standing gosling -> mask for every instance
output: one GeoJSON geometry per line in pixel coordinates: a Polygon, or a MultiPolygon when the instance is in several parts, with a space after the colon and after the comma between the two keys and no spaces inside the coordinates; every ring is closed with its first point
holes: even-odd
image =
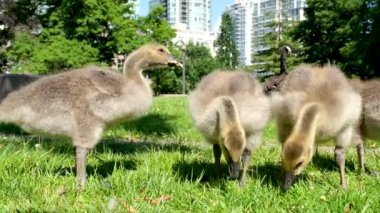
{"type": "Polygon", "coordinates": [[[260,145],[262,133],[270,117],[269,99],[264,94],[261,85],[248,73],[233,71],[218,71],[210,74],[202,79],[195,89],[189,96],[189,102],[191,114],[196,126],[207,142],[213,145],[213,150],[215,161],[216,172],[218,177],[220,176],[220,161],[222,152],[229,166],[229,170],[231,178],[238,178],[239,174],[240,158],[243,164],[243,172],[240,179],[240,185],[244,187],[246,179],[246,175],[252,150],[260,145]]]}
{"type": "Polygon", "coordinates": [[[359,159],[361,172],[364,172],[364,149],[365,139],[380,140],[380,80],[373,80],[365,81],[355,80],[351,80],[350,83],[354,88],[361,95],[363,104],[362,109],[362,117],[361,121],[357,127],[353,138],[354,142],[358,144],[357,151],[359,159]]]}
{"type": "Polygon", "coordinates": [[[335,152],[336,160],[339,166],[340,174],[340,182],[343,188],[347,188],[347,183],[345,177],[345,150],[351,143],[352,136],[355,128],[359,121],[361,112],[361,100],[360,95],[355,92],[342,72],[338,69],[332,66],[318,67],[313,67],[306,65],[301,65],[287,75],[278,86],[279,92],[272,93],[272,109],[277,120],[278,134],[279,140],[282,144],[282,167],[285,172],[283,188],[288,189],[294,181],[296,175],[300,174],[304,170],[311,160],[314,153],[316,142],[330,140],[332,137],[335,141],[335,152]]]}
{"type": "Polygon", "coordinates": [[[42,78],[10,94],[3,101],[0,105],[0,121],[15,124],[32,133],[68,137],[76,148],[76,162],[77,182],[78,186],[83,187],[86,181],[86,159],[88,151],[96,145],[101,138],[103,130],[110,125],[134,119],[144,114],[151,107],[152,92],[147,81],[143,78],[142,71],[144,70],[172,65],[182,65],[171,56],[169,51],[164,46],[157,44],[147,44],[132,52],[127,58],[124,65],[124,74],[119,73],[96,67],[89,67],[74,70],[42,78]]]}

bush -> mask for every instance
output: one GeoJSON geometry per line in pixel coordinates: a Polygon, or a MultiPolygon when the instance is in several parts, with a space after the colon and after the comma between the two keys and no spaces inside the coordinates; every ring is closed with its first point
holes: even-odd
{"type": "Polygon", "coordinates": [[[47,41],[41,41],[26,33],[19,33],[16,37],[11,48],[7,53],[8,58],[12,61],[16,62],[10,72],[19,73],[23,73],[25,72],[37,74],[46,74],[55,73],[65,69],[80,67],[87,64],[97,62],[99,51],[85,42],[80,42],[76,40],[69,40],[60,35],[50,37],[47,41]]]}

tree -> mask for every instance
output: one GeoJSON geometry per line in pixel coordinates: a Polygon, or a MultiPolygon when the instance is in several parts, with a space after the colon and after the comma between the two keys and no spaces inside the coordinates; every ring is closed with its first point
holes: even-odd
{"type": "Polygon", "coordinates": [[[37,38],[25,32],[19,32],[16,36],[10,49],[6,54],[9,60],[19,62],[13,68],[13,72],[18,73],[28,72],[38,74],[45,74],[58,72],[65,69],[81,67],[86,64],[97,63],[99,51],[95,48],[85,42],[81,42],[76,40],[69,40],[60,35],[49,37],[51,39],[42,42],[37,38]]]}
{"type": "Polygon", "coordinates": [[[42,37],[48,40],[50,36],[62,35],[70,40],[74,39],[80,41],[86,41],[93,47],[99,50],[99,54],[100,60],[108,61],[112,58],[114,53],[119,52],[130,52],[138,47],[140,43],[136,33],[136,21],[131,18],[132,14],[131,6],[128,0],[105,0],[101,1],[87,0],[74,1],[66,0],[61,1],[46,1],[45,3],[47,8],[42,22],[43,26],[42,37]]]}
{"type": "Polygon", "coordinates": [[[285,45],[289,46],[292,50],[292,55],[295,57],[288,57],[286,63],[288,68],[290,68],[301,63],[303,60],[302,54],[303,50],[301,43],[292,39],[288,33],[298,24],[298,21],[288,19],[288,12],[282,11],[270,11],[264,14],[265,18],[278,17],[278,20],[269,23],[264,25],[264,29],[267,28],[271,29],[271,31],[263,36],[262,37],[258,36],[253,39],[253,46],[260,46],[264,45],[268,48],[265,50],[253,53],[252,58],[253,65],[250,67],[255,71],[272,71],[278,73],[280,70],[280,49],[285,45]]]}
{"type": "Polygon", "coordinates": [[[10,0],[2,0],[0,3],[0,71],[2,72],[9,71],[10,64],[8,59],[5,53],[11,45],[11,40],[14,39],[16,32],[21,31],[31,32],[37,29],[39,25],[38,19],[35,11],[38,4],[34,1],[10,0]]]}
{"type": "Polygon", "coordinates": [[[176,34],[165,20],[157,19],[163,11],[162,7],[153,9],[147,17],[134,18],[129,0],[106,0],[102,1],[86,0],[73,1],[69,0],[58,1],[48,0],[35,0],[31,1],[21,0],[5,0],[10,2],[7,12],[17,26],[22,26],[19,30],[15,30],[10,39],[12,39],[13,47],[7,50],[6,54],[0,55],[14,62],[13,70],[22,71],[41,73],[50,73],[65,69],[82,66],[88,63],[110,63],[114,53],[128,54],[143,44],[154,41],[172,46],[170,41],[176,34]],[[15,37],[20,32],[26,33],[15,37]],[[53,54],[48,54],[50,50],[53,54]]]}
{"type": "Polygon", "coordinates": [[[169,45],[171,40],[176,36],[175,30],[171,28],[167,21],[161,18],[165,11],[163,7],[159,5],[150,10],[148,15],[144,17],[140,17],[137,21],[138,31],[138,36],[141,36],[144,43],[151,41],[153,41],[168,45],[169,45]]]}
{"type": "Polygon", "coordinates": [[[327,63],[328,62],[342,61],[343,57],[339,51],[348,40],[350,31],[348,23],[355,14],[357,5],[355,4],[356,0],[334,0],[330,1],[312,0],[307,1],[308,6],[305,10],[306,20],[301,22],[294,34],[294,38],[299,38],[305,46],[306,56],[306,60],[309,62],[327,63]]]}
{"type": "Polygon", "coordinates": [[[375,71],[380,65],[376,56],[380,51],[373,47],[379,44],[379,31],[375,24],[380,23],[379,18],[379,0],[363,0],[359,1],[355,0],[308,0],[305,12],[306,20],[301,22],[293,32],[292,37],[297,40],[299,39],[305,47],[305,52],[306,62],[323,64],[328,63],[336,64],[342,68],[347,74],[352,74],[360,76],[362,78],[367,78],[380,75],[375,71]]]}
{"type": "Polygon", "coordinates": [[[222,20],[220,28],[220,32],[216,40],[214,45],[217,49],[217,53],[216,57],[219,64],[220,68],[231,68],[229,69],[235,68],[238,64],[238,53],[237,48],[235,42],[233,38],[233,28],[231,16],[226,12],[224,12],[222,16],[222,20]]]}
{"type": "Polygon", "coordinates": [[[352,65],[348,64],[349,68],[353,67],[353,73],[354,73],[362,78],[367,78],[380,77],[380,72],[378,71],[380,66],[380,59],[379,61],[380,50],[375,47],[380,47],[380,30],[378,26],[380,25],[380,0],[364,0],[361,5],[359,9],[360,13],[357,13],[357,17],[356,21],[351,24],[351,28],[356,26],[355,35],[357,42],[352,44],[354,50],[349,54],[350,58],[349,62],[353,61],[357,62],[352,65]],[[355,71],[355,66],[357,68],[355,71]]]}
{"type": "Polygon", "coordinates": [[[199,43],[193,44],[195,43],[191,42],[186,45],[186,64],[185,62],[187,73],[187,85],[189,85],[189,89],[194,89],[196,85],[201,79],[201,78],[210,73],[215,69],[217,65],[215,60],[212,56],[209,49],[203,45],[199,43]]]}

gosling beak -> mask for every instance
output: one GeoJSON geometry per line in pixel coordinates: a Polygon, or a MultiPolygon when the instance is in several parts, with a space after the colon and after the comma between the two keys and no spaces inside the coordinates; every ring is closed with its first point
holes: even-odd
{"type": "Polygon", "coordinates": [[[239,169],[240,165],[239,161],[235,162],[231,161],[229,164],[229,166],[230,178],[236,180],[234,179],[238,179],[239,175],[239,169]]]}
{"type": "Polygon", "coordinates": [[[167,64],[170,66],[175,66],[183,68],[182,62],[181,64],[178,60],[174,59],[176,58],[171,57],[168,61],[167,64]]]}
{"type": "Polygon", "coordinates": [[[295,176],[293,172],[286,172],[284,178],[282,188],[285,190],[289,189],[292,185],[294,182],[296,178],[296,174],[295,176]]]}

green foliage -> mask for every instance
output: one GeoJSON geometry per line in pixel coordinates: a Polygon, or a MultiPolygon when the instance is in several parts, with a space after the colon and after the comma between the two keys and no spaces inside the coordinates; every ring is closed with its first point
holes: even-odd
{"type": "Polygon", "coordinates": [[[48,40],[41,41],[37,38],[31,36],[26,33],[19,33],[16,37],[12,46],[7,53],[9,59],[19,63],[13,68],[15,73],[19,72],[22,73],[26,71],[30,73],[41,74],[45,74],[57,72],[65,69],[79,67],[89,63],[95,63],[98,58],[98,50],[92,47],[84,42],[80,42],[76,40],[69,40],[60,35],[49,37],[48,40]]]}
{"type": "MultiPolygon", "coordinates": [[[[33,1],[15,1],[7,7],[9,12],[15,20],[15,24],[16,34],[21,34],[26,31],[35,36],[11,36],[13,47],[7,51],[5,60],[12,61],[14,65],[13,69],[17,72],[52,73],[65,69],[83,66],[88,63],[105,63],[110,64],[112,57],[117,53],[128,54],[143,44],[153,41],[171,46],[171,39],[175,37],[175,32],[165,20],[159,18],[164,12],[163,7],[157,7],[151,10],[148,16],[144,17],[134,18],[131,8],[132,1],[126,0],[106,0],[102,1],[92,0],[82,0],[76,1],[66,0],[60,1],[37,0],[33,1]],[[26,26],[20,28],[16,26],[26,26]]],[[[0,60],[4,59],[4,54],[0,56],[0,60]]]]}
{"type": "Polygon", "coordinates": [[[222,20],[220,28],[220,33],[217,38],[214,44],[214,45],[217,49],[217,53],[216,58],[219,64],[220,69],[221,68],[227,68],[232,69],[238,66],[238,54],[237,48],[235,42],[233,38],[233,28],[231,16],[226,12],[224,12],[222,16],[222,20]]]}
{"type": "Polygon", "coordinates": [[[179,94],[183,92],[183,85],[182,72],[185,72],[185,93],[186,93],[193,89],[202,77],[213,71],[217,66],[215,59],[211,55],[210,51],[207,47],[202,44],[198,43],[189,42],[185,47],[176,47],[174,46],[170,49],[173,55],[177,57],[178,60],[182,61],[184,65],[184,69],[180,68],[169,68],[162,70],[150,72],[146,72],[152,81],[152,86],[154,91],[156,95],[163,94],[179,94]]]}
{"type": "Polygon", "coordinates": [[[191,42],[186,46],[186,51],[185,49],[186,55],[186,64],[187,78],[187,82],[189,86],[189,89],[194,89],[196,85],[201,79],[204,76],[212,72],[217,66],[217,65],[214,58],[212,57],[209,49],[203,45],[198,43],[195,44],[191,42]]]}
{"type": "Polygon", "coordinates": [[[181,78],[182,74],[182,70],[183,69],[175,67],[177,68],[172,67],[174,68],[167,68],[159,70],[152,71],[150,72],[146,72],[149,77],[151,80],[151,85],[153,89],[155,95],[166,94],[178,94],[182,93],[182,82],[181,78]]]}
{"type": "Polygon", "coordinates": [[[300,39],[306,47],[306,60],[309,62],[327,63],[329,59],[333,64],[337,61],[342,61],[343,57],[339,49],[343,47],[346,42],[347,44],[350,31],[349,24],[350,20],[355,14],[358,5],[356,0],[349,1],[337,0],[330,1],[312,0],[307,1],[308,6],[305,10],[305,14],[307,19],[299,24],[297,31],[295,31],[295,37],[300,39]]]}
{"type": "Polygon", "coordinates": [[[310,63],[318,63],[323,64],[328,62],[339,65],[349,74],[353,74],[365,78],[379,76],[379,73],[374,71],[380,66],[376,54],[380,53],[378,48],[372,48],[379,44],[379,31],[374,23],[379,23],[380,4],[378,0],[331,0],[307,0],[308,7],[305,10],[306,20],[301,22],[293,33],[293,38],[301,41],[305,48],[306,61],[310,63]]]}
{"type": "Polygon", "coordinates": [[[378,71],[380,66],[380,62],[379,58],[380,52],[379,48],[375,48],[380,46],[380,30],[378,26],[380,25],[380,0],[364,0],[359,9],[360,13],[356,15],[359,17],[356,22],[351,25],[356,25],[357,29],[355,34],[355,38],[358,38],[356,43],[352,43],[354,46],[354,50],[349,55],[350,57],[348,62],[354,61],[357,63],[352,65],[350,64],[347,65],[350,70],[355,74],[363,78],[380,77],[380,72],[378,71]]]}
{"type": "Polygon", "coordinates": [[[136,43],[136,22],[128,17],[132,15],[131,6],[127,0],[122,1],[110,0],[101,1],[91,0],[72,1],[68,0],[64,0],[53,4],[48,10],[49,17],[44,26],[43,36],[47,37],[54,36],[58,34],[62,34],[69,39],[75,39],[79,41],[86,41],[93,47],[99,50],[99,55],[101,60],[110,60],[115,52],[130,52],[142,43],[136,43]]]}
{"type": "Polygon", "coordinates": [[[153,41],[168,45],[170,42],[175,36],[175,30],[172,29],[168,23],[168,22],[161,18],[165,12],[164,8],[160,5],[151,9],[148,15],[144,17],[140,17],[137,21],[138,31],[139,29],[138,36],[142,37],[144,42],[153,41]]]}

